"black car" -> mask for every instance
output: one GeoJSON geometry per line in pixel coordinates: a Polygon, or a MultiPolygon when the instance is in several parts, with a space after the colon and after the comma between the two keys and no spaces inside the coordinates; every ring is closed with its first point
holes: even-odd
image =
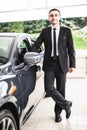
{"type": "Polygon", "coordinates": [[[41,81],[41,78],[43,78],[42,63],[43,59],[43,55],[44,53],[40,50],[42,52],[37,53],[35,52],[31,52],[32,45],[34,44],[35,40],[35,38],[28,34],[24,33],[0,33],[0,130],[20,130],[22,126],[28,118],[32,112],[33,110],[39,102],[41,98],[45,95],[44,91],[44,87],[42,87],[42,84],[38,81],[41,81]]]}

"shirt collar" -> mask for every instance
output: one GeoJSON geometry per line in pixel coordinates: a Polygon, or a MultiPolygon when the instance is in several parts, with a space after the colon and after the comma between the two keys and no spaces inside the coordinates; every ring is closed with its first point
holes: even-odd
{"type": "MultiPolygon", "coordinates": [[[[56,30],[59,30],[60,29],[60,25],[56,27],[56,30]]],[[[52,26],[51,25],[52,29],[52,31],[54,27],[52,26]]]]}

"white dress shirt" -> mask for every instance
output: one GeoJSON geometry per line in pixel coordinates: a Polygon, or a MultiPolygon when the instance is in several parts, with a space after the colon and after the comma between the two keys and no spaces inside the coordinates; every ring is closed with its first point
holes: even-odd
{"type": "MultiPolygon", "coordinates": [[[[56,31],[55,29],[56,33],[56,52],[57,54],[56,55],[58,56],[58,40],[59,36],[60,26],[56,27],[56,31]]],[[[54,44],[53,40],[54,42],[53,37],[53,28],[52,26],[51,31],[52,43],[52,51],[51,55],[53,58],[54,54],[54,44]]]]}

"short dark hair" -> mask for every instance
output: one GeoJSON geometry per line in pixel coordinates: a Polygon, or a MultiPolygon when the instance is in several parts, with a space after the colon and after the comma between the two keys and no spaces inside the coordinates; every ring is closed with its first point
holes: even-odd
{"type": "Polygon", "coordinates": [[[49,13],[50,15],[50,12],[54,11],[58,11],[60,15],[60,10],[56,8],[54,8],[50,10],[49,13]]]}

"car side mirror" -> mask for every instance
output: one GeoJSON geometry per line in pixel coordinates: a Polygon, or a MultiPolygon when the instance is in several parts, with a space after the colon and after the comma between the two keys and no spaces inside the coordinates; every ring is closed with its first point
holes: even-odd
{"type": "Polygon", "coordinates": [[[36,64],[42,61],[43,59],[43,53],[30,52],[26,52],[24,56],[24,60],[25,64],[26,64],[31,66],[36,64]]]}

